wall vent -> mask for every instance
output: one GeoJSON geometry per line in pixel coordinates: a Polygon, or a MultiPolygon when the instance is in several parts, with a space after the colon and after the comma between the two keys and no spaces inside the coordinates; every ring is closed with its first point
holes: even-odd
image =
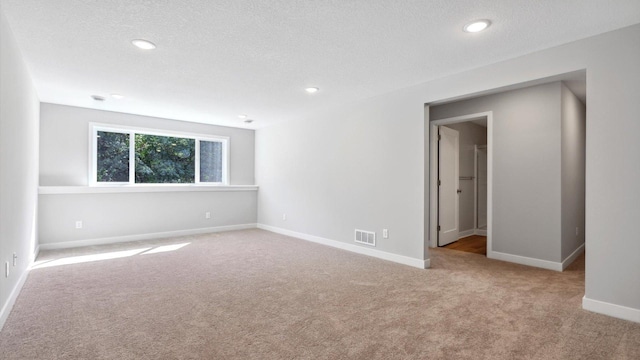
{"type": "Polygon", "coordinates": [[[373,232],[355,229],[355,242],[372,246],[375,246],[375,240],[376,236],[375,232],[373,232]]]}

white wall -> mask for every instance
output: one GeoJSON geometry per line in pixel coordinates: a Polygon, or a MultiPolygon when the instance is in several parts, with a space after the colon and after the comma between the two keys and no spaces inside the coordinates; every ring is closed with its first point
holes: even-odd
{"type": "Polygon", "coordinates": [[[342,111],[328,112],[308,121],[270,127],[256,132],[256,177],[260,186],[258,220],[260,224],[307,234],[354,245],[354,228],[377,232],[376,249],[416,259],[424,259],[423,233],[424,201],[423,151],[424,137],[423,104],[418,97],[407,97],[400,92],[385,97],[372,99],[364,103],[342,111]],[[389,229],[389,239],[382,239],[383,228],[389,229]],[[286,213],[287,221],[281,217],[286,213]]]}
{"type": "Polygon", "coordinates": [[[30,75],[10,29],[3,14],[0,13],[0,194],[0,330],[26,277],[36,244],[38,167],[38,133],[39,101],[33,86],[30,75]],[[5,262],[11,263],[9,277],[5,277],[5,262]],[[16,267],[12,265],[13,252],[18,255],[16,267]]]}
{"type": "Polygon", "coordinates": [[[193,231],[202,232],[230,229],[240,225],[255,226],[256,221],[257,197],[256,191],[243,191],[221,192],[212,191],[200,192],[117,193],[83,194],[52,194],[40,195],[39,210],[40,215],[39,228],[40,245],[44,247],[66,247],[84,245],[94,243],[107,243],[116,239],[123,240],[130,240],[161,235],[174,235],[188,234],[193,231]],[[74,223],[79,220],[83,222],[83,229],[76,229],[74,223]],[[211,219],[205,219],[205,212],[211,212],[211,219]]]}
{"type": "MultiPolygon", "coordinates": [[[[487,141],[487,128],[470,122],[445,125],[459,132],[459,177],[475,177],[475,145],[486,145],[487,141]]],[[[459,232],[467,231],[475,229],[475,184],[474,180],[459,180],[459,186],[462,191],[459,195],[459,232]]]]}
{"type": "Polygon", "coordinates": [[[252,130],[210,125],[113,112],[44,103],[41,105],[40,166],[40,186],[84,186],[88,185],[89,143],[89,126],[91,122],[108,124],[123,125],[145,128],[224,136],[230,137],[230,185],[255,185],[254,170],[254,131],[252,130]]]}
{"type": "MultiPolygon", "coordinates": [[[[148,236],[183,234],[195,231],[204,232],[257,223],[257,194],[254,188],[242,191],[107,193],[71,194],[41,194],[39,214],[40,220],[39,232],[40,244],[46,247],[63,247],[137,238],[148,236]],[[75,229],[75,221],[83,221],[83,229],[75,229]],[[211,212],[211,219],[205,219],[205,212],[211,212]]],[[[42,104],[40,126],[40,186],[84,186],[88,185],[89,151],[89,126],[91,122],[212,135],[228,136],[230,145],[230,185],[254,185],[254,130],[216,126],[97,110],[50,104],[42,104]]]]}
{"type": "Polygon", "coordinates": [[[561,177],[562,197],[561,207],[562,227],[561,232],[562,242],[561,247],[562,259],[566,259],[584,243],[585,209],[585,153],[586,119],[586,106],[562,83],[561,93],[562,97],[562,120],[561,177]]]}
{"type": "Polygon", "coordinates": [[[637,83],[640,76],[640,46],[640,24],[627,28],[439,79],[276,127],[258,130],[256,136],[256,178],[261,187],[258,210],[258,222],[351,243],[353,227],[379,230],[388,226],[392,235],[389,240],[381,240],[380,249],[417,258],[429,254],[425,245],[425,204],[429,204],[425,191],[425,136],[429,134],[424,122],[424,104],[487,92],[583,69],[587,69],[588,97],[586,152],[586,225],[585,238],[587,250],[586,299],[598,301],[599,308],[584,303],[590,309],[612,314],[619,310],[628,318],[640,310],[640,247],[636,226],[640,213],[640,191],[636,185],[640,172],[640,167],[629,165],[640,163],[640,123],[637,119],[640,112],[640,87],[637,83]],[[287,212],[291,220],[281,221],[282,212],[287,212]]]}

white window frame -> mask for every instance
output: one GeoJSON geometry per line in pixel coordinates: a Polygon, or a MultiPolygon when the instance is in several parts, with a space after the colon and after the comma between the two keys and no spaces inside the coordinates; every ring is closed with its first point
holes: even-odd
{"type": "Polygon", "coordinates": [[[229,176],[230,138],[223,136],[199,134],[167,130],[161,130],[110,124],[90,123],[89,130],[90,159],[89,170],[89,186],[150,186],[161,185],[165,186],[222,185],[229,185],[229,176]],[[195,175],[194,183],[135,183],[135,135],[137,134],[186,138],[195,140],[195,175]],[[97,135],[98,131],[120,133],[129,135],[129,181],[125,182],[97,182],[97,135]],[[222,143],[222,182],[200,182],[200,141],[218,142],[222,143]]]}

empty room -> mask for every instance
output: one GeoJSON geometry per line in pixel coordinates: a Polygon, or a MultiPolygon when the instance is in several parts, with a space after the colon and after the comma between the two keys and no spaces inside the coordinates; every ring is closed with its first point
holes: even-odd
{"type": "Polygon", "coordinates": [[[635,228],[640,218],[640,65],[640,2],[635,0],[499,1],[294,1],[0,0],[0,359],[640,359],[640,239],[635,228]]]}

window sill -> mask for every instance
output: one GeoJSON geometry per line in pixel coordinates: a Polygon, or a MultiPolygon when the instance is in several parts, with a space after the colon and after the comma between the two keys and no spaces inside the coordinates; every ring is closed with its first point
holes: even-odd
{"type": "Polygon", "coordinates": [[[106,185],[96,186],[39,186],[39,194],[88,194],[111,193],[139,193],[162,192],[222,192],[245,191],[258,191],[258,185],[201,185],[179,184],[173,185],[114,185],[110,186],[106,185]]]}

